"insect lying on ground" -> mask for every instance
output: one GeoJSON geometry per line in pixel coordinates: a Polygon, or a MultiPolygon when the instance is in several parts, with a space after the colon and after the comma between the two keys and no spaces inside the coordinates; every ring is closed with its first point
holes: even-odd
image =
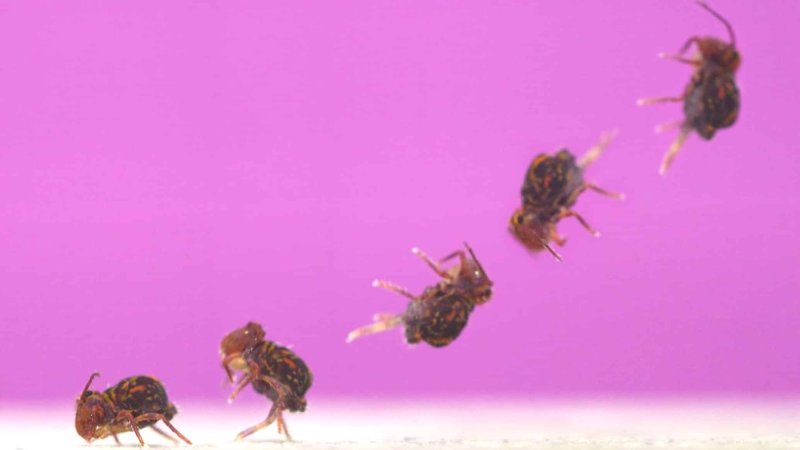
{"type": "Polygon", "coordinates": [[[740,98],[734,75],[738,69],[741,61],[740,55],[736,48],[735,34],[732,27],[728,21],[702,1],[696,2],[722,22],[728,30],[730,42],[725,42],[714,37],[691,37],[677,54],[660,54],[661,58],[666,58],[692,65],[694,69],[693,75],[682,95],[675,97],[666,97],[646,98],[638,100],[639,106],[668,102],[683,102],[684,120],[678,122],[659,125],[656,129],[659,132],[679,128],[679,134],[665,155],[660,168],[660,174],[665,174],[682,147],[692,130],[706,140],[712,139],[717,130],[732,126],[737,120],[740,104],[740,98]],[[699,52],[698,57],[686,58],[682,55],[695,43],[699,52]]]}
{"type": "Polygon", "coordinates": [[[418,296],[411,293],[406,289],[384,280],[375,280],[372,286],[383,288],[400,294],[411,300],[403,314],[377,314],[374,319],[374,323],[357,329],[348,334],[347,343],[363,336],[385,331],[403,325],[405,329],[405,338],[410,345],[424,341],[434,347],[445,347],[458,337],[466,325],[470,314],[476,305],[485,303],[490,300],[492,283],[470,247],[465,243],[469,256],[462,250],[456,251],[439,261],[435,261],[415,247],[412,252],[418,256],[442,278],[436,285],[428,287],[418,296]],[[446,270],[441,264],[458,257],[459,262],[446,270]]]}
{"type": "Polygon", "coordinates": [[[510,220],[509,229],[513,236],[530,250],[536,252],[545,249],[561,262],[561,256],[549,245],[550,240],[562,247],[566,242],[566,238],[558,234],[556,227],[560,220],[567,217],[575,217],[593,236],[599,236],[598,232],[590,226],[584,218],[572,209],[580,195],[588,189],[613,198],[623,199],[625,195],[607,191],[583,179],[583,171],[600,156],[616,135],[615,131],[603,134],[598,144],[589,150],[578,160],[566,149],[562,149],[552,156],[544,153],[537,155],[528,167],[521,191],[523,205],[515,211],[510,220]]]}
{"type": "Polygon", "coordinates": [[[282,414],[285,409],[291,412],[304,411],[306,407],[305,395],[312,383],[312,374],[306,364],[291,350],[264,339],[265,333],[260,324],[250,321],[246,326],[233,331],[222,340],[221,347],[222,365],[231,383],[235,383],[233,370],[242,371],[244,376],[238,383],[229,398],[230,403],[250,383],[256,392],[269,398],[273,403],[266,419],[258,424],[244,430],[236,437],[239,440],[277,421],[278,432],[284,434],[289,441],[291,438],[282,414]]]}
{"type": "Polygon", "coordinates": [[[174,442],[178,442],[155,425],[159,420],[163,421],[177,436],[191,446],[190,441],[169,422],[177,413],[175,406],[168,401],[166,392],[162,384],[154,378],[147,376],[136,376],[124,379],[102,392],[89,390],[90,384],[100,373],[92,373],[77,402],[75,424],[78,434],[88,442],[110,436],[119,444],[117,434],[130,431],[135,433],[141,446],[145,445],[140,433],[141,428],[150,427],[158,433],[174,442]]]}

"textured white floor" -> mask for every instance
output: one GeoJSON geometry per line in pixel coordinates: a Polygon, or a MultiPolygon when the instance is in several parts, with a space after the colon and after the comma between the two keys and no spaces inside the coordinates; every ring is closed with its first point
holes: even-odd
{"type": "MultiPolygon", "coordinates": [[[[340,401],[313,401],[305,414],[290,414],[286,418],[295,441],[288,443],[271,428],[260,431],[243,442],[232,441],[238,431],[261,420],[267,408],[260,408],[202,404],[179,404],[180,413],[173,423],[195,443],[196,449],[252,449],[279,448],[299,450],[312,449],[498,449],[627,449],[632,448],[685,449],[800,449],[800,402],[662,402],[637,403],[612,401],[511,404],[476,402],[456,402],[421,405],[405,402],[361,402],[357,404],[340,401]]],[[[86,445],[73,429],[74,412],[66,405],[54,408],[36,408],[5,405],[0,409],[0,449],[33,449],[118,448],[111,439],[86,445]]],[[[174,448],[172,444],[148,429],[142,434],[151,448],[174,448]]],[[[123,443],[138,448],[134,435],[121,435],[123,443]]]]}

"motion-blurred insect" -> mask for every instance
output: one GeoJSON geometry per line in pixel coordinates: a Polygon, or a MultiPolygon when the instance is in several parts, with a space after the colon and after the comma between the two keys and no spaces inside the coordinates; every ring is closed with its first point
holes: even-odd
{"type": "Polygon", "coordinates": [[[588,189],[613,198],[623,199],[625,195],[607,191],[592,183],[584,180],[583,171],[600,156],[616,135],[616,131],[602,134],[600,141],[578,160],[566,149],[562,149],[552,156],[544,153],[537,155],[528,167],[521,191],[523,205],[513,213],[510,220],[509,229],[513,236],[531,251],[537,252],[545,249],[561,262],[561,257],[550,245],[550,240],[562,247],[566,242],[566,238],[558,234],[556,227],[559,220],[568,217],[575,217],[593,236],[599,236],[598,232],[590,226],[584,218],[572,209],[580,195],[588,189]]]}
{"type": "Polygon", "coordinates": [[[462,250],[458,250],[438,261],[433,260],[417,248],[411,250],[442,278],[436,285],[425,288],[421,295],[416,296],[404,288],[384,280],[375,280],[372,286],[383,288],[400,294],[411,300],[403,314],[375,314],[374,323],[357,329],[348,334],[347,343],[363,336],[380,332],[404,325],[406,341],[411,345],[424,341],[434,347],[445,347],[458,337],[466,325],[470,314],[476,305],[485,304],[491,297],[492,283],[471,248],[465,243],[469,256],[462,250]],[[446,269],[441,264],[458,257],[458,263],[446,269]]]}
{"type": "Polygon", "coordinates": [[[660,125],[655,128],[657,132],[675,129],[679,129],[679,134],[665,155],[660,168],[660,174],[665,174],[693,129],[705,140],[712,139],[717,130],[732,126],[737,120],[740,104],[740,97],[734,76],[740,65],[741,59],[736,47],[735,35],[731,24],[718,13],[700,0],[696,2],[724,24],[728,31],[730,41],[726,42],[714,37],[690,37],[678,54],[661,53],[659,56],[692,65],[695,69],[690,81],[681,96],[671,97],[644,98],[637,101],[640,106],[668,102],[683,102],[684,120],[660,125]],[[694,58],[686,58],[682,55],[695,43],[700,54],[694,58]]]}
{"type": "Polygon", "coordinates": [[[124,379],[102,392],[89,390],[92,381],[101,374],[93,373],[90,377],[77,401],[75,424],[78,434],[88,442],[110,436],[119,444],[117,434],[130,431],[135,433],[141,446],[145,445],[140,433],[141,428],[150,427],[158,433],[174,442],[178,442],[155,425],[159,420],[163,421],[177,436],[191,446],[190,441],[169,422],[177,413],[176,407],[168,401],[165,389],[159,381],[150,376],[136,376],[124,379]]]}
{"type": "Polygon", "coordinates": [[[305,411],[306,405],[305,395],[312,383],[312,374],[305,362],[289,349],[264,339],[265,333],[260,324],[253,322],[248,322],[245,327],[237,329],[225,336],[221,344],[222,365],[231,383],[235,384],[234,371],[241,371],[244,375],[228,399],[230,403],[250,383],[256,392],[269,398],[273,403],[266,419],[238,434],[237,441],[277,421],[278,433],[283,433],[288,440],[292,440],[282,414],[285,409],[291,412],[305,411]]]}

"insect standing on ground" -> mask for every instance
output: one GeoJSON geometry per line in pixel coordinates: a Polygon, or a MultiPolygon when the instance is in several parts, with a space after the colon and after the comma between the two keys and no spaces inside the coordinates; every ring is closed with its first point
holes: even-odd
{"type": "Polygon", "coordinates": [[[407,343],[414,344],[424,341],[434,347],[445,347],[458,337],[466,325],[470,314],[476,306],[486,303],[491,297],[492,283],[471,248],[465,243],[466,251],[458,250],[438,261],[433,260],[417,248],[411,250],[442,278],[437,284],[425,288],[421,295],[414,295],[404,288],[384,280],[375,280],[372,286],[390,290],[411,300],[403,314],[377,314],[374,318],[374,323],[357,329],[348,334],[347,343],[363,336],[385,331],[400,326],[405,326],[405,336],[407,343]],[[458,258],[458,263],[446,269],[441,265],[453,258],[458,258]]]}
{"type": "Polygon", "coordinates": [[[658,56],[688,64],[694,67],[693,75],[682,95],[675,97],[644,98],[638,101],[639,106],[669,102],[683,102],[684,120],[660,125],[656,128],[657,132],[679,128],[679,134],[665,155],[660,168],[660,174],[665,174],[682,147],[692,130],[706,140],[712,139],[718,129],[730,127],[737,121],[740,105],[740,94],[735,82],[735,74],[740,65],[741,59],[736,47],[735,35],[731,24],[718,13],[703,2],[698,0],[698,4],[723,23],[729,34],[729,43],[714,37],[704,37],[694,36],[689,38],[678,54],[663,53],[658,56]],[[699,54],[691,59],[683,56],[692,44],[696,44],[699,54]]]}
{"type": "Polygon", "coordinates": [[[625,195],[607,191],[592,183],[584,180],[583,171],[600,156],[616,135],[616,130],[602,135],[600,141],[577,161],[569,150],[561,149],[554,155],[543,153],[536,156],[528,167],[521,190],[522,206],[513,213],[510,220],[509,229],[513,236],[532,252],[547,250],[560,262],[562,257],[549,245],[551,241],[562,247],[567,240],[557,232],[557,224],[562,218],[575,217],[593,236],[599,236],[598,232],[580,215],[572,209],[580,195],[588,189],[613,198],[623,199],[625,195]]]}
{"type": "Polygon", "coordinates": [[[92,381],[101,374],[93,373],[90,377],[77,401],[75,424],[77,432],[88,442],[110,436],[119,444],[117,434],[130,431],[135,433],[141,446],[145,445],[140,433],[141,428],[150,427],[155,431],[173,442],[178,442],[156,426],[157,421],[162,421],[181,439],[191,446],[190,441],[169,422],[177,413],[176,407],[168,401],[165,389],[159,381],[150,376],[136,376],[124,379],[102,392],[89,390],[92,381]]]}
{"type": "Polygon", "coordinates": [[[259,323],[249,322],[246,326],[233,331],[222,340],[221,347],[222,365],[232,385],[236,383],[233,371],[243,371],[243,377],[238,383],[229,398],[230,403],[250,383],[256,392],[269,398],[273,403],[266,419],[238,434],[237,441],[277,421],[278,432],[284,434],[289,441],[291,437],[283,417],[283,410],[305,412],[306,404],[305,395],[312,383],[312,374],[305,362],[289,349],[265,339],[265,332],[259,323]]]}

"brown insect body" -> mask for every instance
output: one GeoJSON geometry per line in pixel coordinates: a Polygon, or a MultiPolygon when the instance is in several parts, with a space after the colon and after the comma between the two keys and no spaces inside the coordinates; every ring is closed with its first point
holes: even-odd
{"type": "Polygon", "coordinates": [[[87,442],[112,436],[117,440],[117,434],[130,431],[135,433],[141,445],[144,446],[144,442],[139,432],[140,428],[151,427],[160,434],[167,436],[154,425],[161,419],[173,432],[190,445],[192,443],[173,427],[170,422],[177,413],[175,406],[169,402],[163,385],[155,378],[148,376],[136,376],[127,378],[102,392],[88,390],[91,383],[99,374],[95,373],[91,376],[77,402],[76,421],[76,430],[87,442]]]}
{"type": "Polygon", "coordinates": [[[705,140],[710,140],[715,134],[718,129],[728,128],[734,124],[738,116],[740,99],[738,89],[732,72],[728,71],[713,63],[707,63],[694,72],[691,82],[686,89],[684,101],[685,126],[694,130],[705,140]]]}
{"type": "Polygon", "coordinates": [[[423,341],[434,347],[443,347],[448,345],[458,337],[466,326],[470,313],[475,309],[475,304],[469,301],[456,289],[450,288],[443,290],[438,287],[432,288],[427,288],[421,297],[421,301],[410,301],[402,317],[405,325],[405,335],[407,343],[414,344],[423,341]]]}
{"type": "MultiPolygon", "coordinates": [[[[722,70],[732,73],[737,71],[741,62],[741,56],[735,46],[735,40],[732,29],[729,28],[730,38],[730,43],[712,36],[690,38],[682,51],[685,52],[692,43],[695,43],[701,58],[704,64],[712,64],[717,66],[722,70]]],[[[727,21],[720,16],[714,11],[705,6],[704,7],[708,10],[716,17],[722,20],[723,24],[729,27],[727,21]]]]}
{"type": "Polygon", "coordinates": [[[250,321],[245,327],[233,331],[224,338],[221,345],[222,363],[230,381],[234,383],[233,370],[243,371],[244,376],[229,399],[232,401],[240,391],[250,383],[257,393],[264,395],[272,401],[273,405],[266,420],[239,433],[238,439],[243,438],[269,425],[274,421],[278,420],[278,431],[283,433],[290,439],[282,414],[285,409],[291,412],[303,412],[306,407],[305,395],[313,381],[312,373],[304,361],[289,349],[265,339],[265,334],[260,324],[250,321]]]}
{"type": "Polygon", "coordinates": [[[639,106],[667,102],[683,102],[684,119],[676,124],[660,125],[656,130],[663,130],[675,127],[680,130],[663,159],[660,170],[662,175],[667,171],[675,157],[680,151],[689,134],[694,131],[705,140],[711,140],[718,130],[730,127],[737,121],[740,107],[740,95],[735,80],[735,74],[741,64],[741,56],[736,48],[734,31],[729,22],[702,1],[698,1],[699,5],[705,9],[724,24],[728,31],[730,41],[726,42],[715,37],[691,37],[678,54],[663,54],[661,56],[694,66],[694,72],[682,95],[675,97],[664,97],[639,99],[639,106]],[[697,58],[686,58],[682,56],[693,44],[697,45],[698,53],[697,58]]]}
{"type": "Polygon", "coordinates": [[[578,166],[574,156],[566,149],[562,149],[552,156],[545,153],[537,155],[529,166],[521,191],[524,209],[536,211],[541,221],[552,221],[563,209],[572,207],[576,202],[580,190],[584,183],[582,171],[578,166]]]}
{"type": "MultiPolygon", "coordinates": [[[[305,395],[312,383],[312,375],[306,364],[289,349],[270,342],[264,342],[246,357],[247,361],[255,363],[259,368],[262,375],[272,377],[285,384],[291,393],[287,398],[285,403],[286,409],[292,412],[305,412],[306,404],[305,395]]],[[[261,380],[257,379],[252,382],[255,391],[266,396],[274,402],[278,400],[279,395],[269,384],[261,380]]]]}
{"type": "Polygon", "coordinates": [[[490,300],[492,283],[481,266],[470,247],[465,245],[470,256],[460,250],[455,252],[439,261],[435,261],[417,249],[412,250],[442,278],[437,284],[426,288],[421,295],[415,296],[405,289],[388,281],[376,280],[373,286],[387,289],[400,294],[411,300],[403,314],[377,314],[374,323],[354,330],[348,336],[348,343],[363,336],[388,330],[402,325],[405,329],[406,342],[410,344],[425,342],[434,347],[445,347],[456,339],[464,329],[475,306],[483,304],[490,300]],[[459,263],[445,269],[440,265],[453,258],[459,258],[459,263]]]}
{"type": "Polygon", "coordinates": [[[590,189],[611,197],[623,198],[623,195],[607,191],[585,180],[583,174],[584,169],[596,159],[615,136],[615,132],[603,134],[599,143],[578,160],[566,149],[561,149],[553,155],[543,153],[536,156],[528,167],[521,190],[522,206],[513,213],[509,223],[509,229],[513,236],[527,248],[532,251],[548,250],[558,261],[562,258],[550,245],[551,241],[563,246],[567,240],[557,233],[557,223],[564,217],[575,217],[589,231],[594,235],[599,234],[577,213],[571,209],[576,203],[578,198],[585,190],[590,189]]]}

